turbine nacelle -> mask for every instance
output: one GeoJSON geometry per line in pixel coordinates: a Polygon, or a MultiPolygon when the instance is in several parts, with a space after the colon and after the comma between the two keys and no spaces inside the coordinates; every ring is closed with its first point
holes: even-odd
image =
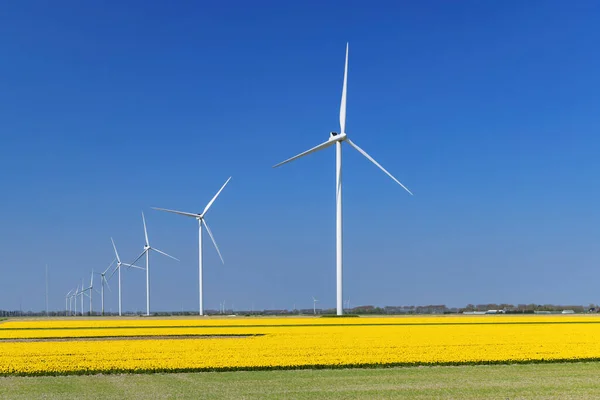
{"type": "Polygon", "coordinates": [[[347,138],[347,137],[346,133],[344,133],[330,132],[330,136],[328,141],[330,142],[341,141],[339,142],[346,140],[347,138]]]}

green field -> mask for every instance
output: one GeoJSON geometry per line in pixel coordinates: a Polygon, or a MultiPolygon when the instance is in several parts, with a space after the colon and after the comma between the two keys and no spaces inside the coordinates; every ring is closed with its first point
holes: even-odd
{"type": "Polygon", "coordinates": [[[103,398],[126,399],[164,399],[168,398],[187,399],[280,399],[284,398],[303,399],[375,399],[405,398],[416,399],[449,398],[462,399],[530,399],[536,398],[553,399],[589,399],[600,398],[600,362],[581,363],[475,366],[453,367],[418,367],[378,369],[302,370],[281,371],[115,375],[36,377],[0,377],[0,399],[74,399],[96,399],[103,398]]]}

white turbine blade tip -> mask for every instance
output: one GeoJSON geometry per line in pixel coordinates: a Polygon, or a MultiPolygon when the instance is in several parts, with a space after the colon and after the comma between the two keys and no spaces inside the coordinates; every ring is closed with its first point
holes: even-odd
{"type": "Polygon", "coordinates": [[[120,259],[117,251],[116,246],[112,237],[111,236],[111,241],[113,246],[117,261],[120,262],[120,259]]]}
{"type": "Polygon", "coordinates": [[[210,208],[214,202],[226,186],[231,179],[233,177],[229,177],[227,180],[215,195],[207,205],[201,215],[204,216],[210,208]]]}
{"type": "Polygon", "coordinates": [[[173,213],[185,216],[196,218],[200,217],[200,215],[198,214],[186,212],[179,211],[175,210],[160,208],[155,207],[151,207],[152,209],[162,211],[173,213]]]}
{"type": "Polygon", "coordinates": [[[177,261],[181,261],[180,260],[160,250],[155,248],[151,248],[151,250],[153,250],[163,255],[173,259],[177,261]]]}
{"type": "Polygon", "coordinates": [[[308,150],[288,159],[281,162],[273,166],[272,168],[276,168],[280,166],[285,164],[302,157],[318,151],[326,148],[329,147],[335,143],[335,141],[329,141],[322,143],[308,150]]]}
{"type": "Polygon", "coordinates": [[[222,262],[224,265],[224,260],[219,249],[217,244],[211,231],[208,225],[204,219],[202,219],[202,222],[206,228],[213,243],[222,262]]]}
{"type": "Polygon", "coordinates": [[[340,127],[341,133],[345,133],[346,116],[347,92],[347,86],[348,64],[348,56],[349,44],[347,43],[345,63],[344,71],[343,86],[341,102],[340,107],[340,127]]]}
{"type": "Polygon", "coordinates": [[[379,168],[392,179],[404,189],[411,195],[413,195],[413,193],[397,179],[383,167],[374,159],[362,149],[349,139],[346,139],[347,142],[364,156],[379,168]]]}
{"type": "Polygon", "coordinates": [[[146,243],[149,247],[149,241],[147,232],[147,228],[145,218],[143,211],[142,212],[142,217],[143,221],[144,231],[146,243]]]}
{"type": "Polygon", "coordinates": [[[134,268],[138,269],[145,270],[145,268],[135,265],[131,264],[123,263],[121,264],[129,268],[134,268]]]}

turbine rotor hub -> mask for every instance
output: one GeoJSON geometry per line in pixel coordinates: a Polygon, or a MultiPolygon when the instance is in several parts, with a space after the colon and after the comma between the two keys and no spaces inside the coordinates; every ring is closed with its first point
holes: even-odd
{"type": "Polygon", "coordinates": [[[346,133],[330,132],[329,142],[330,141],[342,141],[346,140],[347,137],[346,133]]]}

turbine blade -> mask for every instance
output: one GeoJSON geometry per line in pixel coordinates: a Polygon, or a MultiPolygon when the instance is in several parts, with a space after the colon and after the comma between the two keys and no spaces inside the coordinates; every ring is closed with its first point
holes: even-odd
{"type": "Polygon", "coordinates": [[[413,193],[405,186],[390,173],[384,168],[375,160],[363,150],[353,142],[349,139],[346,139],[346,143],[347,142],[359,152],[379,168],[397,183],[403,188],[411,195],[413,195],[413,193]]]}
{"type": "Polygon", "coordinates": [[[129,268],[134,268],[138,269],[145,270],[145,268],[135,265],[124,263],[122,263],[122,265],[127,266],[129,268]]]}
{"type": "Polygon", "coordinates": [[[180,260],[160,250],[155,248],[150,248],[150,249],[155,251],[161,254],[173,259],[177,261],[181,261],[180,260]]]}
{"type": "Polygon", "coordinates": [[[115,253],[117,262],[121,263],[120,262],[120,260],[114,241],[112,237],[111,236],[111,240],[115,253]]]}
{"type": "Polygon", "coordinates": [[[144,231],[146,243],[147,246],[149,246],[149,241],[148,237],[146,224],[145,217],[143,212],[142,210],[142,215],[143,221],[144,231]]]}
{"type": "Polygon", "coordinates": [[[207,205],[201,215],[204,216],[212,205],[221,192],[225,187],[231,179],[231,177],[230,176],[221,188],[211,200],[207,205]]]}
{"type": "Polygon", "coordinates": [[[344,73],[343,87],[342,94],[340,109],[340,133],[345,133],[346,115],[346,109],[347,87],[348,61],[348,55],[349,45],[347,42],[346,55],[344,73]]]}
{"type": "Polygon", "coordinates": [[[168,212],[177,214],[190,217],[197,218],[201,216],[198,214],[191,213],[173,210],[161,208],[151,207],[153,209],[168,212]]]}
{"type": "Polygon", "coordinates": [[[125,265],[134,265],[136,261],[137,262],[148,250],[146,249],[130,264],[122,264],[125,265]]]}
{"type": "Polygon", "coordinates": [[[120,268],[118,263],[117,265],[111,274],[108,279],[112,278],[112,277],[117,271],[120,268]]]}
{"type": "Polygon", "coordinates": [[[333,145],[336,141],[328,141],[323,143],[322,143],[306,151],[288,159],[273,166],[273,168],[275,168],[292,161],[294,160],[315,152],[324,149],[333,145]]]}
{"type": "Polygon", "coordinates": [[[117,260],[115,259],[117,258],[113,259],[113,260],[108,267],[102,274],[103,275],[105,275],[107,272],[117,260]]]}
{"type": "Polygon", "coordinates": [[[113,292],[112,291],[110,288],[108,281],[104,276],[103,278],[106,285],[109,290],[109,291],[113,292]]]}
{"type": "Polygon", "coordinates": [[[224,264],[224,261],[217,244],[211,231],[208,225],[204,219],[202,219],[202,222],[206,228],[212,241],[214,245],[223,264],[224,264]]]}

